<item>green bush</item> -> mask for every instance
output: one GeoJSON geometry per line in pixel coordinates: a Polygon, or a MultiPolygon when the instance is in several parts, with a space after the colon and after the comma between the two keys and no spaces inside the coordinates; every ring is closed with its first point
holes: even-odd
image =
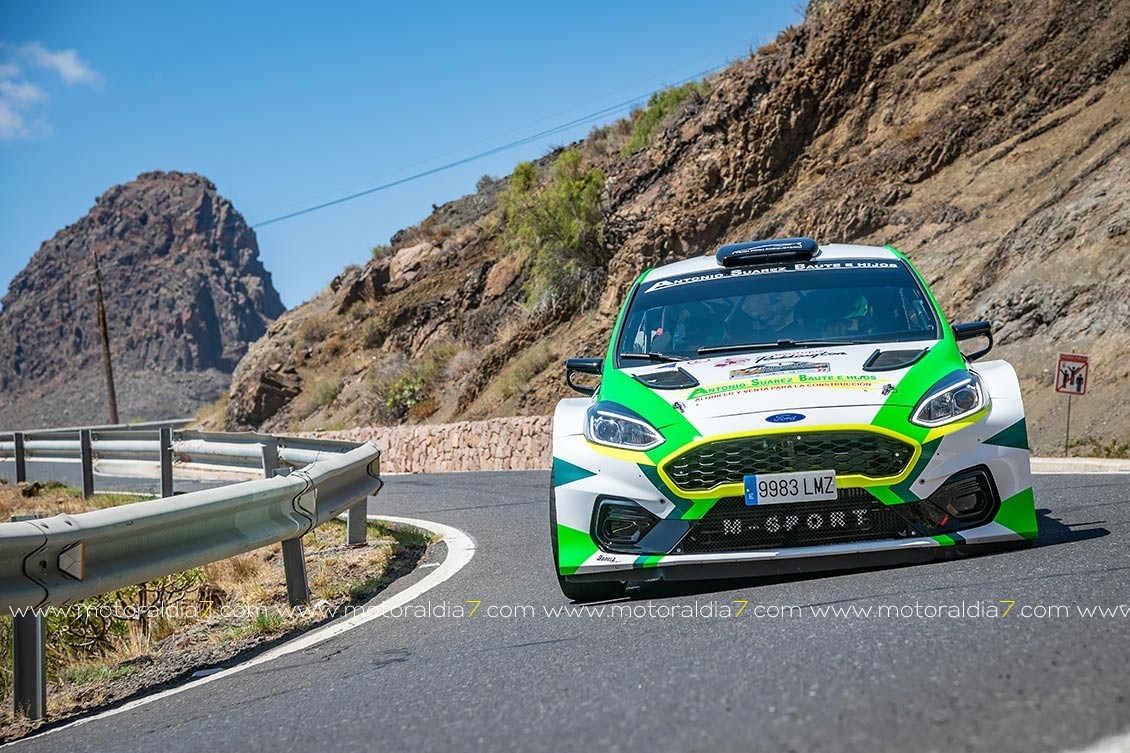
{"type": "Polygon", "coordinates": [[[534,306],[548,297],[559,298],[572,305],[583,304],[592,297],[583,282],[595,273],[602,277],[608,258],[603,242],[603,213],[600,199],[605,177],[601,168],[587,166],[579,150],[568,150],[561,153],[550,168],[548,179],[543,185],[538,169],[530,162],[517,165],[506,190],[500,198],[503,237],[509,249],[530,261],[527,284],[528,302],[534,306]]]}
{"type": "Polygon", "coordinates": [[[627,157],[640,151],[650,144],[654,134],[673,112],[684,102],[692,97],[700,98],[709,92],[709,84],[704,81],[689,83],[657,92],[650,97],[647,108],[636,118],[631,135],[621,149],[621,156],[627,157]]]}
{"type": "Polygon", "coordinates": [[[385,401],[386,407],[393,411],[399,416],[403,416],[412,407],[423,399],[425,384],[424,379],[414,374],[410,373],[405,375],[391,385],[388,391],[385,401]]]}

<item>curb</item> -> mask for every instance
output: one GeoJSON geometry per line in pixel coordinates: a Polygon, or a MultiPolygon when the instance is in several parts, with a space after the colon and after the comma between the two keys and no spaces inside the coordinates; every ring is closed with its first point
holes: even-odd
{"type": "Polygon", "coordinates": [[[1082,457],[1073,458],[1031,457],[1031,471],[1036,474],[1063,473],[1130,473],[1130,459],[1115,459],[1082,457]]]}

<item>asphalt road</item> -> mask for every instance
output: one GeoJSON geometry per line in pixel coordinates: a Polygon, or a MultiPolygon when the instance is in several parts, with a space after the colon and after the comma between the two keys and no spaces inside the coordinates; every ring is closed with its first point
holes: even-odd
{"type": "MultiPolygon", "coordinates": [[[[77,462],[53,462],[29,461],[26,465],[28,481],[58,481],[74,487],[82,487],[81,465],[77,462]]],[[[95,471],[94,486],[96,491],[126,491],[155,494],[160,494],[160,478],[131,478],[105,474],[95,471]]],[[[230,484],[232,480],[218,481],[203,479],[176,478],[174,473],[174,493],[188,492],[230,484]]],[[[10,482],[14,482],[16,477],[14,461],[0,461],[0,476],[10,482]]]]}
{"type": "Polygon", "coordinates": [[[550,571],[547,530],[547,474],[518,472],[391,477],[371,511],[443,522],[471,534],[478,548],[468,566],[414,603],[431,607],[431,616],[395,614],[372,621],[325,643],[118,715],[15,744],[18,751],[178,751],[513,750],[936,750],[1051,751],[1080,748],[1130,728],[1130,617],[1081,617],[1077,607],[1130,605],[1130,476],[1041,476],[1036,484],[1042,539],[1033,549],[934,564],[842,574],[728,583],[717,587],[643,594],[629,602],[641,616],[613,616],[590,607],[583,616],[546,613],[565,604],[550,571]],[[1008,617],[929,615],[930,607],[979,604],[1002,610],[1015,601],[1008,617]],[[817,614],[821,608],[877,608],[882,604],[910,611],[910,617],[817,614]],[[737,609],[736,599],[749,602],[741,616],[704,616],[706,607],[737,609]],[[1063,605],[1065,615],[1023,617],[1020,610],[1063,605]],[[758,607],[801,606],[800,613],[755,617],[758,607]],[[529,605],[530,614],[503,617],[500,610],[529,605]],[[475,616],[450,616],[456,607],[468,609],[481,601],[475,616]],[[698,604],[699,616],[675,615],[698,604]]]}

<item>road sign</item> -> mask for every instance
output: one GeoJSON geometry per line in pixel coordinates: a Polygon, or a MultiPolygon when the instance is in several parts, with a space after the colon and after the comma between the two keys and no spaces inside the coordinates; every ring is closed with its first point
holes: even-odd
{"type": "Polygon", "coordinates": [[[1059,354],[1056,370],[1055,392],[1071,395],[1084,395],[1086,391],[1089,368],[1089,356],[1074,354],[1059,354]]]}

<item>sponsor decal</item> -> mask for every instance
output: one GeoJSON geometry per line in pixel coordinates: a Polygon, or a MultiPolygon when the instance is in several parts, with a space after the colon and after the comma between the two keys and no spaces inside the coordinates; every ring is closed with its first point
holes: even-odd
{"type": "Polygon", "coordinates": [[[839,269],[854,269],[897,268],[899,263],[892,261],[870,261],[856,260],[848,261],[801,263],[765,268],[746,268],[694,274],[685,277],[661,280],[649,286],[642,294],[645,294],[683,285],[715,281],[733,277],[755,276],[814,270],[839,269]]]}
{"type": "Polygon", "coordinates": [[[750,366],[745,368],[731,370],[730,378],[735,379],[773,373],[817,372],[817,373],[830,372],[830,364],[826,362],[783,362],[781,363],[770,363],[750,366]]]}
{"type": "Polygon", "coordinates": [[[846,355],[846,352],[840,351],[814,350],[807,351],[797,351],[765,355],[760,356],[755,359],[755,363],[759,363],[789,359],[807,359],[846,355]]]}
{"type": "Polygon", "coordinates": [[[714,364],[714,368],[720,368],[747,363],[749,362],[749,358],[727,358],[714,364]]]}
{"type": "Polygon", "coordinates": [[[888,382],[880,382],[875,375],[808,375],[798,374],[748,379],[731,383],[700,387],[693,389],[686,399],[697,401],[719,397],[775,390],[815,387],[870,391],[888,382]]]}
{"type": "Polygon", "coordinates": [[[803,414],[795,413],[781,413],[769,416],[765,419],[767,422],[774,423],[790,423],[800,421],[807,417],[803,414]]]}

